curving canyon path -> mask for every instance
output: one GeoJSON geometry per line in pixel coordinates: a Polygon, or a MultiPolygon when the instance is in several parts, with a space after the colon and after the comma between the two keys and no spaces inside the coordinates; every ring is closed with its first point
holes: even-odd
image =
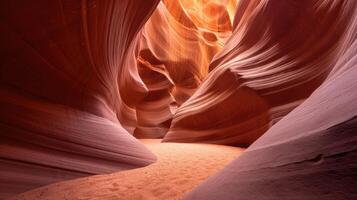
{"type": "Polygon", "coordinates": [[[160,143],[160,139],[143,139],[142,141],[158,158],[157,162],[146,167],[104,175],[99,175],[68,181],[53,184],[15,196],[12,200],[63,200],[68,199],[79,200],[102,199],[100,200],[121,199],[131,200],[150,199],[182,199],[184,195],[190,191],[210,176],[215,173],[241,154],[244,149],[242,148],[219,145],[203,144],[165,143],[160,143]]]}

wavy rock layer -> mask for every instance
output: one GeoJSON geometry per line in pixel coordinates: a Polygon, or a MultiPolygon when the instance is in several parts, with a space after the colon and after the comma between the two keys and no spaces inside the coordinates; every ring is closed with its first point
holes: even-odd
{"type": "MultiPolygon", "coordinates": [[[[339,60],[322,85],[315,90],[310,97],[271,128],[260,138],[247,149],[244,154],[229,165],[222,171],[211,178],[188,195],[186,199],[297,199],[356,199],[357,175],[357,138],[356,134],[357,128],[357,19],[357,1],[344,1],[344,15],[348,15],[350,21],[347,25],[347,29],[342,39],[339,60]]],[[[338,6],[337,2],[332,6],[338,6]]]]}
{"type": "Polygon", "coordinates": [[[134,135],[141,138],[156,138],[163,137],[167,132],[171,122],[172,117],[178,106],[188,99],[200,84],[209,71],[209,64],[215,54],[222,49],[224,43],[231,34],[233,16],[236,4],[236,0],[223,1],[211,0],[207,1],[195,0],[196,1],[186,0],[174,1],[168,0],[160,3],[156,10],[145,25],[139,47],[138,68],[139,74],[146,86],[148,91],[145,97],[136,104],[135,108],[137,123],[132,125],[135,126],[134,135]]]}
{"type": "Polygon", "coordinates": [[[53,182],[66,179],[94,174],[98,174],[145,166],[155,161],[155,157],[120,125],[117,118],[121,118],[128,109],[128,104],[144,86],[136,70],[131,67],[136,61],[135,50],[139,31],[155,8],[158,2],[154,0],[130,1],[50,1],[43,0],[35,2],[23,1],[0,1],[0,32],[1,54],[0,83],[0,132],[1,136],[0,151],[0,198],[53,182]],[[134,89],[128,90],[128,86],[132,87],[137,85],[134,89]]]}
{"type": "Polygon", "coordinates": [[[246,146],[252,143],[270,127],[303,101],[307,97],[321,84],[330,72],[342,50],[341,44],[349,22],[352,10],[349,1],[322,1],[316,0],[310,1],[297,1],[241,0],[238,5],[234,23],[234,31],[222,50],[214,58],[209,67],[212,70],[195,93],[184,103],[177,110],[172,121],[170,130],[163,141],[194,142],[202,142],[246,146]]]}

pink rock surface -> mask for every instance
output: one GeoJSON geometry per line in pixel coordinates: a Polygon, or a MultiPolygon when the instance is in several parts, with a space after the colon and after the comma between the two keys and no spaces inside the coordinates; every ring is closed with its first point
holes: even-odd
{"type": "Polygon", "coordinates": [[[157,5],[158,0],[126,1],[51,1],[41,0],[36,2],[28,1],[0,1],[0,41],[1,45],[0,90],[0,132],[1,136],[0,151],[0,198],[53,182],[88,175],[99,174],[145,166],[155,161],[155,156],[121,126],[117,119],[128,113],[129,103],[137,98],[135,94],[145,88],[136,70],[131,68],[132,62],[136,61],[135,50],[141,28],[157,5]]]}
{"type": "Polygon", "coordinates": [[[191,192],[185,199],[205,200],[214,199],[339,199],[356,199],[357,175],[357,138],[356,134],[357,128],[357,78],[357,14],[356,10],[357,5],[355,1],[344,1],[345,13],[349,15],[349,22],[341,43],[341,49],[338,61],[324,82],[299,106],[272,127],[246,150],[241,156],[216,175],[210,178],[191,192]]]}
{"type": "Polygon", "coordinates": [[[318,87],[329,73],[343,49],[341,45],[353,11],[353,2],[347,1],[297,1],[241,0],[238,5],[235,17],[233,34],[229,39],[222,50],[214,58],[209,67],[212,71],[208,75],[198,89],[175,113],[169,132],[165,137],[163,141],[190,142],[200,142],[247,146],[253,142],[274,124],[298,105],[318,87]]]}

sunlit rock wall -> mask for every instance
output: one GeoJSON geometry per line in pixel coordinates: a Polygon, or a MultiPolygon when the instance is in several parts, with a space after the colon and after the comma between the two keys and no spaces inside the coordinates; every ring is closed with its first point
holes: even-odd
{"type": "Polygon", "coordinates": [[[168,0],[160,3],[155,11],[143,28],[142,35],[139,46],[138,67],[139,74],[148,90],[148,92],[142,100],[135,105],[137,123],[131,124],[135,127],[134,136],[139,137],[163,137],[166,133],[170,125],[172,117],[178,107],[190,97],[206,76],[209,71],[209,65],[214,55],[218,53],[222,48],[225,42],[231,34],[232,30],[232,26],[236,4],[236,0],[217,1],[219,0],[182,0],[174,1],[168,0]]]}
{"type": "MultiPolygon", "coordinates": [[[[342,6],[343,11],[338,14],[347,18],[346,28],[339,44],[338,60],[324,82],[300,105],[272,127],[246,150],[244,154],[230,164],[223,170],[206,181],[191,192],[186,198],[198,200],[228,199],[314,199],[322,200],[339,199],[357,199],[357,181],[357,134],[357,78],[357,1],[345,1],[340,5],[341,1],[336,1],[328,6],[331,10],[336,6],[342,6]]],[[[322,8],[328,5],[329,1],[320,1],[315,4],[315,8],[322,8]]]]}
{"type": "Polygon", "coordinates": [[[136,99],[136,94],[146,89],[135,68],[137,44],[140,30],[158,4],[156,0],[122,1],[49,1],[45,0],[33,1],[4,0],[0,2],[0,114],[0,198],[56,181],[95,174],[99,174],[145,166],[155,161],[156,157],[123,128],[118,121],[128,109],[129,103],[136,99]]]}
{"type": "Polygon", "coordinates": [[[350,1],[317,1],[297,1],[241,0],[238,5],[234,23],[234,31],[222,50],[215,56],[209,67],[211,71],[200,86],[190,98],[178,108],[173,118],[170,130],[164,139],[166,141],[214,143],[245,146],[249,145],[265,132],[270,126],[278,121],[303,101],[307,97],[321,84],[335,64],[340,52],[344,50],[341,44],[350,20],[351,12],[350,1]]]}

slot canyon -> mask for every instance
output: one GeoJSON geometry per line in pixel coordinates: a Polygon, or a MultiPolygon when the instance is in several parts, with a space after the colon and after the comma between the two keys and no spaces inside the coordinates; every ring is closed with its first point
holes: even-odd
{"type": "Polygon", "coordinates": [[[357,200],[357,0],[160,0],[0,0],[0,199],[25,200],[157,200],[344,200],[357,200]]]}

